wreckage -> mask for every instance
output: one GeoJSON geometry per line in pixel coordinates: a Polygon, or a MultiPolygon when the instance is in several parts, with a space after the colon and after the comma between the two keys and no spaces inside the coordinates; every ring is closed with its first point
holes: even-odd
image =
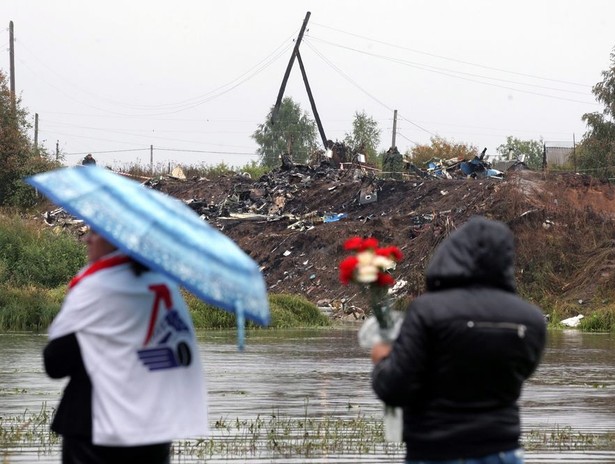
{"type": "MultiPolygon", "coordinates": [[[[231,238],[259,264],[271,292],[301,294],[336,317],[362,318],[367,306],[360,292],[340,285],[337,279],[337,263],[343,252],[342,242],[349,236],[376,236],[383,243],[399,246],[408,257],[398,267],[398,286],[395,290],[397,296],[414,295],[420,291],[422,283],[422,267],[430,251],[442,237],[472,214],[481,214],[493,202],[492,197],[503,183],[502,179],[466,177],[446,178],[397,172],[398,177],[372,169],[358,161],[340,161],[339,167],[324,159],[316,166],[288,163],[254,180],[245,173],[228,174],[212,180],[200,177],[169,176],[158,176],[142,181],[145,186],[159,190],[185,202],[202,218],[231,238]]],[[[85,231],[84,225],[59,208],[45,213],[45,222],[54,227],[68,228],[78,236],[85,231]]]]}

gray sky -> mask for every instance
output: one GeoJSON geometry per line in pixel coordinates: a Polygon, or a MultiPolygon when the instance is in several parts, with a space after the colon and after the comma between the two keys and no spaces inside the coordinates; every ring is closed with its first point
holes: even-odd
{"type": "MultiPolygon", "coordinates": [[[[154,145],[154,164],[176,162],[192,165],[225,163],[239,167],[255,159],[256,144],[250,137],[275,102],[296,38],[307,11],[312,12],[300,51],[327,138],[341,141],[351,130],[355,112],[364,112],[377,121],[382,132],[380,149],[391,147],[394,109],[398,110],[396,145],[403,152],[438,135],[450,141],[472,144],[492,155],[508,136],[551,142],[579,142],[585,130],[581,114],[601,110],[590,89],[602,79],[601,72],[608,69],[615,40],[615,0],[386,0],[376,1],[200,0],[109,0],[96,2],[83,0],[1,0],[0,10],[5,26],[0,67],[9,74],[9,20],[14,22],[16,88],[32,117],[39,114],[39,140],[53,153],[58,140],[68,165],[77,164],[88,151],[102,164],[121,166],[136,162],[150,164],[150,145],[154,145]]],[[[299,68],[295,62],[285,93],[312,114],[299,68]]]]}

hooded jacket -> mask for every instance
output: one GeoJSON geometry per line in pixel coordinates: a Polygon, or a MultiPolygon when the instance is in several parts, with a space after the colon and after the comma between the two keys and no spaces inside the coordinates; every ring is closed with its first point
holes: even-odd
{"type": "Polygon", "coordinates": [[[372,386],[378,397],[389,405],[403,407],[404,415],[403,437],[407,447],[407,459],[421,459],[434,460],[478,457],[519,447],[520,428],[519,399],[523,383],[538,366],[545,345],[546,325],[542,310],[515,295],[514,270],[514,237],[506,224],[476,216],[452,234],[436,250],[427,268],[426,277],[427,292],[415,299],[408,309],[398,338],[393,345],[390,355],[375,365],[372,375],[372,386]]]}

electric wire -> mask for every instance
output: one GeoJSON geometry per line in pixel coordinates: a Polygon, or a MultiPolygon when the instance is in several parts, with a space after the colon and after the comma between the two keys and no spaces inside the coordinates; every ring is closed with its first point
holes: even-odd
{"type": "MultiPolygon", "coordinates": [[[[339,74],[346,80],[366,95],[372,99],[391,112],[395,111],[394,110],[377,98],[368,92],[328,59],[308,41],[307,44],[314,52],[318,56],[329,66],[339,74]]],[[[436,134],[418,124],[414,123],[414,122],[404,118],[405,121],[426,132],[431,135],[435,136],[436,134]]]]}
{"type": "Polygon", "coordinates": [[[513,83],[532,87],[536,87],[556,91],[587,95],[586,93],[582,92],[560,89],[526,83],[521,83],[513,81],[454,70],[427,65],[423,65],[407,61],[373,53],[342,45],[320,39],[315,39],[329,45],[352,51],[358,53],[397,63],[402,65],[435,73],[449,77],[455,78],[490,86],[497,87],[518,92],[566,101],[591,105],[597,105],[595,103],[536,92],[497,84],[490,82],[485,82],[467,77],[463,77],[463,75],[476,77],[498,81],[513,83]]]}
{"type": "MultiPolygon", "coordinates": [[[[287,39],[284,42],[252,68],[229,82],[214,89],[200,96],[178,102],[165,104],[153,105],[130,105],[95,94],[84,89],[77,85],[71,83],[71,85],[85,93],[92,95],[112,103],[129,109],[142,110],[162,110],[153,114],[153,116],[172,114],[191,109],[213,100],[227,93],[253,78],[269,67],[288,51],[294,44],[287,39]]],[[[45,79],[40,77],[38,73],[31,68],[24,60],[19,61],[29,69],[36,77],[74,101],[101,111],[117,115],[130,116],[135,116],[125,113],[113,112],[76,99],[45,79]]],[[[63,80],[70,83],[70,81],[48,66],[33,53],[28,47],[23,47],[44,66],[52,71],[63,80]]]]}
{"type": "Polygon", "coordinates": [[[560,83],[577,86],[588,87],[592,87],[585,84],[562,80],[543,77],[530,74],[507,70],[503,69],[479,64],[454,58],[447,57],[394,44],[382,41],[357,34],[345,31],[329,26],[317,23],[312,23],[312,24],[344,34],[395,48],[408,51],[415,53],[450,61],[473,66],[494,71],[502,72],[531,78],[560,83]]]}

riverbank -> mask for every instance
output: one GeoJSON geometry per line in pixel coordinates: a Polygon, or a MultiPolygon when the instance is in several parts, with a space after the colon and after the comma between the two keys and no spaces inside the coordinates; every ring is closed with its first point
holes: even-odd
{"type": "MultiPolygon", "coordinates": [[[[41,225],[40,220],[13,213],[0,213],[0,331],[44,331],[58,312],[67,289],[66,284],[86,262],[84,246],[71,233],[41,225]]],[[[542,285],[520,286],[521,296],[537,303],[549,317],[549,326],[563,328],[561,320],[581,313],[584,317],[577,328],[581,330],[601,332],[615,332],[615,296],[602,289],[602,304],[589,304],[583,299],[577,300],[574,307],[569,303],[558,302],[556,298],[559,288],[546,284],[547,280],[536,280],[542,285]]],[[[323,314],[314,303],[301,294],[282,293],[278,294],[271,293],[269,299],[273,328],[312,327],[324,327],[332,324],[332,319],[323,314]]],[[[191,310],[196,328],[201,329],[235,328],[235,320],[233,315],[207,305],[186,293],[186,299],[191,310]]],[[[406,307],[412,297],[404,296],[396,307],[402,309],[406,307]]],[[[336,266],[332,264],[326,272],[337,278],[336,266]]],[[[570,286],[560,279],[559,285],[570,286]]]]}

